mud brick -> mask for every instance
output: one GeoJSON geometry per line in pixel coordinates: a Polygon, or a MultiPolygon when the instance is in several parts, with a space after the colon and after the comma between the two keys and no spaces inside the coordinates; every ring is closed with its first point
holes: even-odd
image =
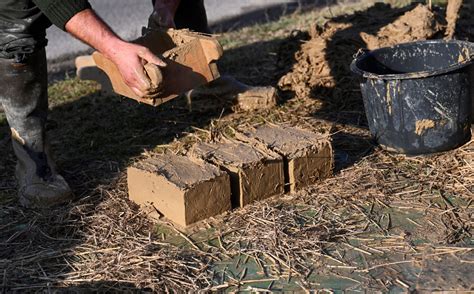
{"type": "Polygon", "coordinates": [[[319,180],[329,177],[332,173],[334,160],[331,143],[328,135],[322,134],[318,134],[302,129],[291,127],[272,125],[264,125],[245,133],[248,138],[259,141],[272,150],[284,157],[285,161],[285,174],[286,182],[290,192],[294,192],[306,186],[313,184],[319,180]]]}
{"type": "Polygon", "coordinates": [[[161,155],[138,162],[138,163],[128,169],[128,180],[129,198],[140,205],[153,216],[162,214],[168,219],[184,227],[207,218],[220,214],[231,209],[231,189],[229,176],[218,168],[200,160],[174,155],[161,155]]]}
{"type": "Polygon", "coordinates": [[[80,56],[75,59],[76,73],[77,77],[82,80],[92,80],[98,82],[101,86],[101,91],[102,95],[113,95],[114,93],[112,85],[110,80],[106,74],[99,68],[97,67],[93,58],[91,55],[87,55],[83,56],[80,56]]]}
{"type": "Polygon", "coordinates": [[[270,150],[262,149],[258,149],[246,144],[239,142],[227,142],[214,144],[201,143],[194,146],[193,154],[207,161],[219,166],[224,170],[228,172],[231,178],[232,192],[232,202],[235,207],[242,207],[250,203],[261,200],[276,195],[284,194],[284,173],[283,158],[270,150]]]}

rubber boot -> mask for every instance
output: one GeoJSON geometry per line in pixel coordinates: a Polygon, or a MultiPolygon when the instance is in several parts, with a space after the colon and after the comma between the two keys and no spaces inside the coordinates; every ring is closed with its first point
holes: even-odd
{"type": "Polygon", "coordinates": [[[203,0],[181,0],[180,4],[176,12],[174,20],[176,25],[176,29],[182,29],[186,28],[193,31],[207,34],[211,33],[210,29],[208,25],[208,21],[206,11],[203,0]]]}
{"type": "MultiPolygon", "coordinates": [[[[208,25],[208,21],[206,11],[203,0],[181,0],[176,12],[174,16],[174,22],[177,29],[189,29],[189,30],[201,33],[210,34],[211,32],[208,25]]],[[[165,14],[158,11],[154,11],[152,15],[150,16],[148,24],[148,29],[157,29],[165,27],[164,23],[168,23],[166,19],[171,16],[165,14]]],[[[155,7],[155,0],[152,0],[152,3],[155,7]]]]}
{"type": "Polygon", "coordinates": [[[0,59],[0,76],[2,87],[0,95],[0,101],[3,106],[12,134],[12,140],[13,148],[18,160],[16,168],[16,175],[18,182],[18,192],[20,204],[26,207],[37,208],[44,208],[67,202],[72,199],[72,193],[70,187],[62,176],[58,174],[49,151],[49,147],[45,134],[45,126],[48,108],[47,93],[47,70],[45,50],[43,49],[31,54],[19,54],[13,59],[0,59]]]}

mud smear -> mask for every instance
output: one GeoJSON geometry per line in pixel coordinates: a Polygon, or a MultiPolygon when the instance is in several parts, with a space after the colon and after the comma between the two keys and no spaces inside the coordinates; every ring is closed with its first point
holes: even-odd
{"type": "Polygon", "coordinates": [[[459,13],[462,5],[463,0],[449,0],[448,2],[446,14],[447,27],[446,30],[446,39],[452,39],[454,36],[456,27],[456,23],[459,17],[459,13]]]}
{"type": "Polygon", "coordinates": [[[423,119],[423,120],[416,121],[416,124],[415,133],[420,136],[427,131],[427,130],[435,127],[435,122],[432,120],[427,119],[423,119]]]}

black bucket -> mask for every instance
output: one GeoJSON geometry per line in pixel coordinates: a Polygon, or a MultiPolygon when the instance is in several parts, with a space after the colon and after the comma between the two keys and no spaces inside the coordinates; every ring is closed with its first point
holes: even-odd
{"type": "Polygon", "coordinates": [[[434,40],[402,44],[372,51],[363,51],[357,55],[351,65],[351,70],[362,76],[361,89],[370,130],[378,143],[388,150],[412,155],[432,153],[450,150],[459,147],[471,139],[471,103],[474,93],[474,42],[434,40]]]}

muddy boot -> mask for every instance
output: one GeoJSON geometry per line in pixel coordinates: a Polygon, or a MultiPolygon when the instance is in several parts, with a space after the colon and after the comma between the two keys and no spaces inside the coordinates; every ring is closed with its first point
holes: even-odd
{"type": "Polygon", "coordinates": [[[253,87],[242,83],[230,76],[223,76],[205,85],[197,88],[186,93],[187,102],[191,110],[193,103],[203,99],[209,99],[213,100],[215,105],[216,100],[225,106],[231,106],[234,111],[248,111],[266,109],[276,106],[278,98],[278,94],[275,88],[270,86],[266,87],[253,87]]]}
{"type": "MultiPolygon", "coordinates": [[[[174,22],[177,29],[188,29],[193,31],[208,34],[212,33],[209,28],[207,16],[203,0],[181,0],[174,17],[174,22]]],[[[167,24],[170,23],[170,20],[173,16],[169,15],[166,9],[157,11],[156,7],[155,10],[148,20],[148,29],[154,29],[167,28],[167,24]]],[[[152,0],[152,3],[154,7],[157,1],[152,0]]]]}
{"type": "Polygon", "coordinates": [[[0,101],[3,106],[12,134],[13,149],[18,159],[16,170],[16,175],[19,187],[18,191],[20,204],[26,207],[43,208],[67,202],[72,198],[71,190],[63,177],[58,174],[51,158],[45,136],[45,126],[48,106],[47,95],[47,72],[45,52],[43,48],[37,52],[29,54],[19,54],[13,59],[0,59],[0,76],[2,87],[2,93],[0,93],[0,101]]]}
{"type": "Polygon", "coordinates": [[[210,29],[208,25],[208,21],[206,12],[203,0],[181,0],[180,4],[176,12],[174,20],[176,25],[176,29],[183,29],[187,28],[193,31],[207,34],[211,33],[210,29]]]}

